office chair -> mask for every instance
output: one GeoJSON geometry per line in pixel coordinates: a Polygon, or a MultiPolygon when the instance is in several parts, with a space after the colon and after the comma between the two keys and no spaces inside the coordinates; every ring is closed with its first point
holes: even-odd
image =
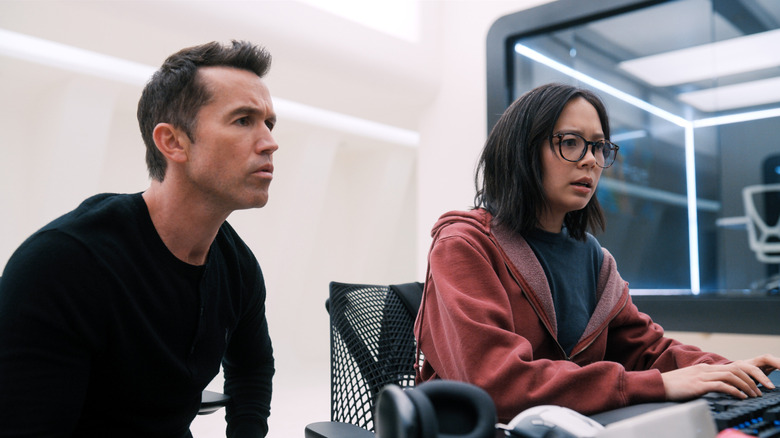
{"type": "Polygon", "coordinates": [[[331,421],[308,424],[305,430],[305,438],[318,438],[333,437],[345,438],[360,437],[371,438],[375,429],[374,408],[379,393],[386,385],[396,385],[402,388],[414,387],[416,347],[413,328],[422,295],[422,282],[385,286],[330,282],[330,295],[326,302],[326,308],[330,314],[331,342],[331,421]]]}
{"type": "MultiPolygon", "coordinates": [[[[771,193],[780,194],[780,184],[770,184],[766,185],[754,185],[744,187],[742,193],[745,212],[747,220],[747,229],[750,249],[755,252],[757,259],[764,263],[780,263],[780,220],[773,224],[768,224],[766,219],[758,210],[755,203],[755,195],[761,194],[765,195],[771,193]]],[[[765,205],[765,209],[770,208],[765,205]]]]}
{"type": "MultiPolygon", "coordinates": [[[[215,412],[226,405],[231,400],[229,396],[221,393],[205,390],[202,393],[201,405],[199,409],[198,415],[206,415],[215,412]]],[[[0,276],[0,281],[3,279],[0,276]]]]}
{"type": "MultiPolygon", "coordinates": [[[[780,200],[780,184],[766,184],[762,185],[753,185],[744,187],[742,192],[749,246],[755,254],[758,261],[767,264],[780,264],[780,218],[769,212],[777,210],[778,205],[770,202],[780,200]],[[759,211],[754,200],[760,195],[763,195],[764,203],[763,216],[759,211]]],[[[751,284],[751,289],[760,291],[775,295],[780,293],[780,274],[774,274],[766,278],[755,281],[751,284]]]]}

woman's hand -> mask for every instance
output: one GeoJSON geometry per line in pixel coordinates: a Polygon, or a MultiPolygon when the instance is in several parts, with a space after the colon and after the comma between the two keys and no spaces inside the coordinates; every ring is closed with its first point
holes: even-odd
{"type": "Polygon", "coordinates": [[[738,398],[756,397],[762,394],[757,386],[758,382],[771,390],[775,387],[767,376],[772,370],[780,368],[780,359],[771,355],[763,355],[751,359],[736,361],[729,364],[719,365],[700,364],[667,372],[662,374],[667,400],[674,401],[680,401],[687,400],[701,396],[709,392],[719,392],[729,394],[738,398]]]}

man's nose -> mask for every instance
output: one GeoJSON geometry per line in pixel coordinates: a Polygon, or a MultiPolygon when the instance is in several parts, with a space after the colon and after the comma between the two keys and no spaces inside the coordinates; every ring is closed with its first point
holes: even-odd
{"type": "Polygon", "coordinates": [[[272,154],[279,149],[278,145],[272,134],[269,131],[258,140],[256,147],[256,152],[259,154],[272,154]]]}

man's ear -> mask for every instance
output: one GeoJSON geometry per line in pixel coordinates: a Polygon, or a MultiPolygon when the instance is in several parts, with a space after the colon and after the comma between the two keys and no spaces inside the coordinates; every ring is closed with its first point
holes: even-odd
{"type": "Polygon", "coordinates": [[[168,160],[181,163],[187,161],[188,154],[190,143],[189,137],[181,130],[168,123],[160,123],[154,127],[153,138],[157,148],[168,160]]]}

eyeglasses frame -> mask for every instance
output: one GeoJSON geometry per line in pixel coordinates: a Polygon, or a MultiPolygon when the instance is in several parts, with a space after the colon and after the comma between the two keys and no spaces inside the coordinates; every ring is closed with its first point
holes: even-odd
{"type": "Polygon", "coordinates": [[[610,150],[614,150],[614,156],[608,165],[605,160],[605,165],[600,165],[596,159],[596,165],[604,169],[612,166],[617,156],[619,149],[619,145],[616,144],[604,139],[595,141],[589,141],[579,134],[571,132],[562,132],[553,134],[550,138],[551,142],[555,138],[557,138],[559,155],[566,161],[576,163],[583,159],[590,148],[595,158],[596,156],[596,152],[595,148],[597,144],[602,143],[604,144],[604,148],[611,146],[610,150]],[[571,160],[565,157],[562,152],[562,145],[561,147],[562,137],[566,135],[573,135],[583,140],[585,145],[579,157],[575,160],[571,160]]]}

